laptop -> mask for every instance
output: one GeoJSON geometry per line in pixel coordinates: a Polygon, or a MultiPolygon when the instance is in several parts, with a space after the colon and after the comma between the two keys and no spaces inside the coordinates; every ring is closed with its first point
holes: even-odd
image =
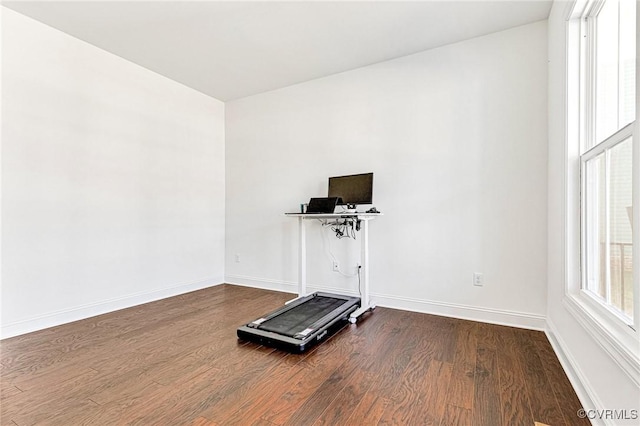
{"type": "Polygon", "coordinates": [[[338,202],[338,197],[323,197],[321,198],[311,198],[308,205],[307,209],[305,213],[310,214],[321,214],[334,213],[335,208],[338,202]]]}

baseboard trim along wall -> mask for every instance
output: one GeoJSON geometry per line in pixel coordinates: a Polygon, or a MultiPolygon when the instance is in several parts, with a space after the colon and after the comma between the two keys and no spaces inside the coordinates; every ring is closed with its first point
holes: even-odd
{"type": "MultiPolygon", "coordinates": [[[[545,332],[550,343],[577,395],[585,410],[590,410],[605,406],[598,400],[595,392],[593,392],[588,380],[586,376],[582,373],[570,352],[565,350],[567,346],[557,332],[555,327],[551,321],[547,320],[547,328],[545,332]]],[[[591,419],[596,424],[608,425],[614,423],[600,419],[591,419]]]]}
{"type": "MultiPolygon", "coordinates": [[[[489,323],[541,331],[546,330],[546,317],[542,315],[458,304],[402,297],[372,292],[371,296],[374,303],[378,306],[436,315],[444,316],[489,323]]],[[[231,284],[284,292],[297,293],[297,283],[237,275],[225,275],[225,282],[231,284]]],[[[308,282],[307,286],[309,291],[324,291],[350,295],[358,295],[353,291],[347,291],[343,289],[317,285],[308,282]]]]}
{"type": "Polygon", "coordinates": [[[377,305],[392,308],[443,316],[488,323],[507,326],[541,331],[545,329],[545,316],[513,311],[443,302],[427,300],[423,300],[394,296],[372,293],[372,295],[377,305]]]}
{"type": "Polygon", "coordinates": [[[223,283],[223,276],[182,283],[147,292],[142,292],[108,300],[49,313],[37,317],[1,325],[0,330],[0,338],[2,339],[16,336],[56,326],[119,310],[194,291],[218,285],[223,283]]]}

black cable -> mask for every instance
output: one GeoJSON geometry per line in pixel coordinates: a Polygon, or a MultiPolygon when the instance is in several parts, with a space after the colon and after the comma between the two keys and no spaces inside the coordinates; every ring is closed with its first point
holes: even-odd
{"type": "Polygon", "coordinates": [[[337,221],[332,224],[323,224],[323,226],[331,226],[331,230],[336,234],[336,238],[340,239],[345,238],[352,238],[356,241],[357,233],[360,229],[360,220],[355,220],[352,218],[346,218],[341,221],[337,221]]]}

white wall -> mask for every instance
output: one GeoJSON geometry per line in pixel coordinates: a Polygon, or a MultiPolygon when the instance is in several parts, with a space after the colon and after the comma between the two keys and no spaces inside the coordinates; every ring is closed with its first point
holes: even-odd
{"type": "Polygon", "coordinates": [[[2,28],[2,336],[6,337],[223,282],[224,277],[224,104],[3,7],[2,28]]]}
{"type": "MultiPolygon", "coordinates": [[[[549,117],[548,210],[548,305],[547,310],[548,334],[561,361],[585,407],[603,410],[626,410],[630,417],[630,410],[640,408],[640,389],[622,367],[625,361],[623,357],[607,352],[606,338],[589,333],[567,307],[565,292],[567,276],[566,261],[566,251],[573,243],[567,240],[566,225],[575,226],[577,220],[576,213],[567,210],[566,178],[568,174],[565,137],[567,127],[565,110],[566,94],[565,18],[567,11],[567,2],[555,1],[548,21],[549,65],[549,96],[548,113],[549,117]],[[567,216],[573,219],[566,223],[567,216]]],[[[604,422],[594,418],[594,424],[637,424],[637,419],[626,421],[610,419],[604,422]]]]}
{"type": "MultiPolygon", "coordinates": [[[[373,171],[374,175],[374,203],[385,215],[371,223],[371,286],[374,302],[383,305],[542,329],[546,304],[547,55],[546,22],[540,22],[228,103],[226,107],[226,278],[228,282],[294,291],[297,271],[297,230],[295,220],[282,216],[313,196],[326,196],[327,176],[373,171]],[[472,272],[484,272],[485,287],[472,286],[472,272]]],[[[309,224],[309,282],[316,287],[355,293],[358,281],[333,272],[327,250],[330,244],[345,273],[354,273],[356,260],[346,248],[355,244],[332,237],[323,241],[319,225],[309,224]]]]}

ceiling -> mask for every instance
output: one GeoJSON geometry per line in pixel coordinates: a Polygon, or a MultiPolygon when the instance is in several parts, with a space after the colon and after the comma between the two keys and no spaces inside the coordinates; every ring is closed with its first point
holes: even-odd
{"type": "Polygon", "coordinates": [[[1,1],[5,6],[215,98],[224,101],[236,99],[415,53],[440,46],[548,18],[551,0],[518,1],[451,1],[288,1],[70,1],[1,1]]]}

